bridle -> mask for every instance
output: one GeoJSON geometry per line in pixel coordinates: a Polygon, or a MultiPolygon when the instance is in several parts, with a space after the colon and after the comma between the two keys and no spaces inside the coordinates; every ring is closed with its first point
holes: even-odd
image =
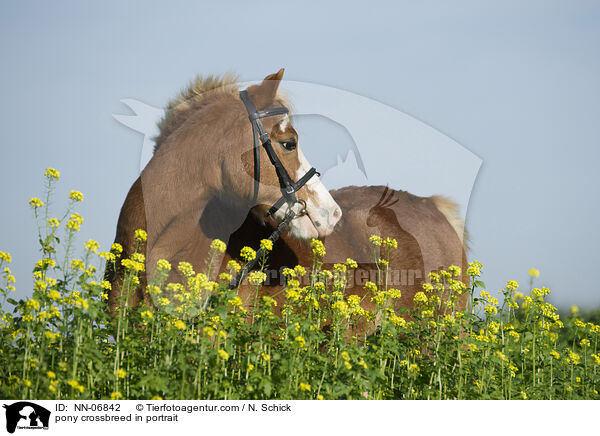
{"type": "Polygon", "coordinates": [[[253,204],[257,202],[260,179],[260,145],[264,148],[268,156],[271,163],[275,168],[279,180],[282,197],[273,204],[266,214],[267,217],[273,215],[284,203],[288,204],[290,211],[297,202],[303,205],[302,215],[306,213],[306,205],[303,200],[298,200],[295,194],[300,189],[315,175],[320,175],[314,167],[309,170],[295,183],[291,178],[275,152],[268,134],[265,130],[260,119],[267,117],[286,114],[290,111],[284,107],[279,107],[257,111],[255,106],[248,94],[247,89],[240,92],[240,97],[244,103],[247,110],[252,127],[253,135],[254,167],[254,185],[253,204]]]}
{"type": "MultiPolygon", "coordinates": [[[[268,239],[274,243],[287,228],[293,219],[306,214],[306,204],[303,200],[296,197],[296,193],[315,175],[320,175],[314,167],[309,170],[296,182],[292,180],[273,148],[271,141],[260,120],[267,117],[286,114],[290,111],[283,106],[259,111],[258,112],[246,89],[239,92],[241,99],[244,103],[252,126],[253,138],[254,170],[253,206],[257,201],[260,182],[260,146],[264,148],[271,163],[275,168],[279,180],[282,197],[275,202],[266,213],[266,217],[271,216],[287,202],[288,210],[284,218],[268,239]],[[303,206],[299,213],[295,212],[293,208],[297,203],[303,206]]],[[[254,260],[246,263],[244,267],[230,283],[229,287],[233,289],[237,287],[244,277],[262,256],[265,251],[261,248],[257,252],[254,260]]]]}

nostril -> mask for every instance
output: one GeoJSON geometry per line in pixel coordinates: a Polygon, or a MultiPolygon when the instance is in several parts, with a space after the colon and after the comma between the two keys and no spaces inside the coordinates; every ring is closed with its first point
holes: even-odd
{"type": "Polygon", "coordinates": [[[333,213],[334,218],[336,218],[336,219],[341,217],[341,210],[338,206],[333,213]]]}

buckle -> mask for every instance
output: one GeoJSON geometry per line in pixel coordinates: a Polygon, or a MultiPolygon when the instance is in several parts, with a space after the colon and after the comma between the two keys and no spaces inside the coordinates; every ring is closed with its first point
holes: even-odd
{"type": "Polygon", "coordinates": [[[301,217],[306,215],[307,213],[307,207],[306,202],[302,199],[297,199],[297,203],[302,205],[302,209],[296,215],[296,217],[301,217]]]}

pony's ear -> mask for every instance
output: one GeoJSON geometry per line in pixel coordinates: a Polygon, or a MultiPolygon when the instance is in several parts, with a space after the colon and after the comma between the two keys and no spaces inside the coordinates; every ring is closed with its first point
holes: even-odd
{"type": "Polygon", "coordinates": [[[282,67],[277,73],[271,74],[266,77],[261,84],[253,86],[248,89],[249,94],[258,110],[263,109],[269,105],[275,98],[276,94],[284,73],[284,69],[282,67]]]}

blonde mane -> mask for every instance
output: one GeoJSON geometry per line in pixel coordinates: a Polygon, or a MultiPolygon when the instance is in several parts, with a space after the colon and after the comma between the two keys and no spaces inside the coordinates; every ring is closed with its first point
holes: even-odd
{"type": "Polygon", "coordinates": [[[239,78],[236,74],[230,73],[226,73],[220,76],[213,75],[203,76],[198,75],[183,89],[173,98],[167,104],[164,116],[158,124],[159,129],[159,133],[155,140],[156,144],[154,150],[156,151],[171,133],[175,131],[187,118],[192,111],[198,108],[202,105],[202,101],[208,95],[214,95],[215,92],[232,94],[238,92],[238,85],[239,78]]]}

